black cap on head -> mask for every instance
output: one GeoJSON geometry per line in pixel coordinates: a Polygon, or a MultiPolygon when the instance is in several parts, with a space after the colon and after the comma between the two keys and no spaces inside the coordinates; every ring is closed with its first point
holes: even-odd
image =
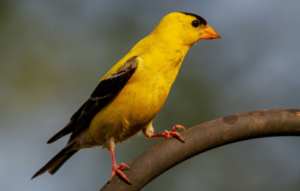
{"type": "Polygon", "coordinates": [[[179,12],[187,15],[195,16],[193,17],[197,18],[200,22],[200,24],[207,25],[207,23],[205,19],[198,15],[192,13],[184,12],[179,12]]]}

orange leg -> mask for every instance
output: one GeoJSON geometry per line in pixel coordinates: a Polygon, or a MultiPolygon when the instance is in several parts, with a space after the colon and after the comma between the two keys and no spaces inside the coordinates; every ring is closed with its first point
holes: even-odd
{"type": "Polygon", "coordinates": [[[113,177],[117,174],[118,174],[125,180],[130,184],[132,183],[130,181],[126,176],[121,170],[125,167],[129,169],[131,168],[127,165],[123,163],[120,164],[120,166],[118,166],[115,160],[114,151],[115,147],[114,138],[111,138],[107,140],[107,147],[110,152],[112,160],[112,172],[110,177],[110,181],[111,181],[113,177]]]}
{"type": "Polygon", "coordinates": [[[131,184],[130,180],[126,177],[126,176],[121,170],[125,167],[129,169],[131,168],[127,165],[123,163],[120,164],[120,166],[117,166],[117,164],[115,160],[114,153],[113,149],[112,151],[111,149],[110,151],[112,159],[112,164],[113,162],[112,168],[112,172],[110,177],[110,181],[111,181],[113,177],[117,174],[118,174],[125,180],[129,183],[131,184]]]}

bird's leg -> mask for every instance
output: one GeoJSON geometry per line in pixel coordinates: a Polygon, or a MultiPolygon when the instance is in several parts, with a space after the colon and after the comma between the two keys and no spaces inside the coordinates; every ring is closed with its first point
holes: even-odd
{"type": "Polygon", "coordinates": [[[180,138],[179,139],[183,142],[185,142],[181,135],[177,132],[176,131],[175,133],[176,129],[181,129],[185,130],[185,128],[183,126],[179,125],[175,125],[171,131],[164,130],[166,131],[163,133],[153,134],[154,130],[152,126],[153,125],[149,125],[147,128],[143,129],[143,132],[146,137],[151,139],[157,137],[163,137],[167,139],[174,137],[180,138]]]}
{"type": "Polygon", "coordinates": [[[123,163],[120,164],[120,166],[118,166],[115,160],[114,152],[115,146],[114,139],[113,137],[109,139],[108,138],[106,145],[107,143],[107,147],[110,152],[112,160],[112,172],[110,177],[110,181],[111,181],[113,177],[117,174],[118,174],[125,180],[129,183],[131,184],[130,180],[126,177],[126,176],[121,170],[125,167],[129,169],[131,168],[127,165],[123,163]]]}

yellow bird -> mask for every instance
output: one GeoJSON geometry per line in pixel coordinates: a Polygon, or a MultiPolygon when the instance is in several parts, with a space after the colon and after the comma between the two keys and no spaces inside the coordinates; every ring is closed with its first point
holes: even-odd
{"type": "Polygon", "coordinates": [[[109,71],[102,79],[90,97],[71,118],[69,123],[49,140],[48,144],[53,142],[67,134],[72,133],[67,145],[31,178],[33,179],[47,171],[52,175],[72,156],[80,149],[101,146],[109,150],[112,158],[113,165],[110,180],[117,174],[130,183],[128,179],[121,170],[125,167],[130,168],[122,162],[119,167],[116,163],[114,155],[115,143],[123,142],[139,132],[142,131],[145,136],[150,139],[156,137],[163,137],[167,138],[176,137],[184,141],[176,129],[184,129],[184,127],[177,125],[170,131],[165,131],[164,133],[154,134],[154,129],[152,125],[152,121],[162,107],[169,93],[171,87],[176,77],[183,60],[188,50],[200,39],[213,39],[221,37],[207,24],[205,19],[195,14],[183,12],[174,12],[165,16],[154,29],[151,34],[140,41],[132,48],[128,54],[124,57],[114,66],[109,71]]]}

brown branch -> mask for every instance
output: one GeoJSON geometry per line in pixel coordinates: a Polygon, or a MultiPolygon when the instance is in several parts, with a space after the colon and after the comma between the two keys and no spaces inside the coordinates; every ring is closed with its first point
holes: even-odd
{"type": "Polygon", "coordinates": [[[132,184],[131,186],[117,176],[113,178],[111,183],[107,183],[100,191],[117,190],[131,190],[129,191],[139,190],[142,188],[159,175],[181,162],[206,151],[220,146],[239,141],[263,137],[286,136],[300,136],[300,109],[275,109],[273,110],[265,110],[246,113],[233,115],[221,118],[198,125],[180,133],[187,143],[183,143],[176,139],[172,139],[166,140],[153,147],[130,163],[129,164],[131,169],[123,171],[130,180],[132,184]]]}

